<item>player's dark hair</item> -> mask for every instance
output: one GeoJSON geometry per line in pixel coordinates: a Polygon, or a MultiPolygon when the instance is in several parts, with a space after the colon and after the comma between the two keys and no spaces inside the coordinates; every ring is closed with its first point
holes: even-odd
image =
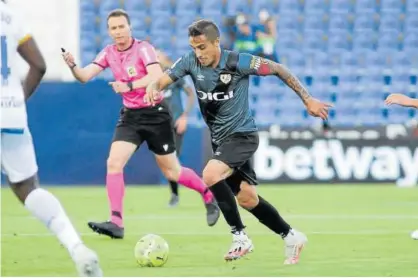
{"type": "Polygon", "coordinates": [[[194,37],[202,35],[206,36],[208,40],[213,41],[214,41],[220,37],[220,32],[218,26],[212,21],[202,19],[204,20],[201,20],[197,21],[190,25],[188,29],[189,37],[194,37]]]}
{"type": "Polygon", "coordinates": [[[121,17],[121,16],[125,17],[129,25],[130,25],[130,18],[128,14],[125,10],[121,9],[117,9],[113,10],[109,13],[107,17],[107,22],[110,18],[115,17],[121,17]]]}

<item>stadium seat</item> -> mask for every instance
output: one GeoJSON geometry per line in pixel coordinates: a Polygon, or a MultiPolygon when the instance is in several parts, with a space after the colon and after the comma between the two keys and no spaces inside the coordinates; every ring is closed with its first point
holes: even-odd
{"type": "Polygon", "coordinates": [[[357,63],[356,54],[350,51],[345,51],[344,53],[343,51],[340,57],[340,62],[341,68],[340,66],[340,71],[342,75],[355,74],[357,71],[357,67],[358,67],[357,63]]]}
{"type": "Polygon", "coordinates": [[[148,28],[148,26],[146,22],[146,15],[142,13],[132,13],[130,14],[131,26],[132,30],[134,30],[140,32],[147,32],[148,28]]]}
{"type": "Polygon", "coordinates": [[[296,50],[297,49],[301,49],[302,45],[302,39],[299,33],[294,32],[290,31],[281,31],[278,33],[278,37],[277,48],[279,54],[282,49],[292,49],[296,50]]]}
{"type": "Polygon", "coordinates": [[[412,14],[415,13],[415,15],[418,11],[418,0],[409,0],[407,1],[406,10],[407,12],[412,14]]]}
{"type": "Polygon", "coordinates": [[[418,33],[418,16],[415,15],[417,14],[411,14],[413,13],[409,14],[408,15],[405,20],[405,31],[407,34],[412,33],[418,33]]]}
{"type": "Polygon", "coordinates": [[[265,9],[269,11],[269,13],[274,14],[275,14],[276,10],[277,10],[276,3],[273,2],[275,1],[267,0],[258,0],[256,1],[252,1],[251,4],[251,10],[253,15],[256,16],[257,16],[260,10],[265,9]]]}
{"type": "Polygon", "coordinates": [[[131,14],[133,12],[143,13],[147,13],[148,9],[148,5],[147,0],[124,0],[124,7],[126,11],[127,11],[131,14]]]}
{"type": "Polygon", "coordinates": [[[174,30],[173,28],[173,24],[171,24],[170,19],[171,18],[163,17],[154,17],[151,22],[150,28],[150,32],[151,34],[160,33],[170,33],[174,30]]]}
{"type": "Polygon", "coordinates": [[[402,10],[403,3],[399,0],[380,0],[380,8],[381,12],[385,13],[386,12],[395,12],[400,13],[402,10]]]}
{"type": "Polygon", "coordinates": [[[198,10],[198,5],[197,0],[176,0],[175,5],[175,12],[177,15],[193,13],[196,14],[198,10]]]}
{"type": "Polygon", "coordinates": [[[411,33],[407,34],[404,40],[404,50],[411,51],[418,51],[418,34],[416,33],[411,33]]]}
{"type": "Polygon", "coordinates": [[[358,14],[363,13],[367,13],[369,14],[377,12],[377,1],[375,0],[363,0],[359,1],[355,1],[355,12],[358,14]]]}
{"type": "Polygon", "coordinates": [[[316,31],[316,30],[320,31],[324,31],[327,24],[326,23],[327,18],[325,14],[321,14],[317,13],[319,14],[309,14],[305,15],[304,20],[304,31],[307,32],[311,31],[312,30],[316,31]]]}
{"type": "Polygon", "coordinates": [[[398,31],[392,30],[390,31],[382,32],[378,40],[378,49],[381,50],[398,50],[399,48],[399,41],[400,33],[399,35],[398,31]]]}
{"type": "Polygon", "coordinates": [[[250,13],[250,6],[249,6],[247,1],[243,0],[228,0],[226,4],[226,9],[227,15],[231,15],[235,16],[237,13],[241,13],[248,14],[250,13]]]}
{"type": "Polygon", "coordinates": [[[200,1],[201,5],[201,11],[223,11],[224,7],[223,6],[223,0],[213,0],[209,1],[200,1]]]}
{"type": "Polygon", "coordinates": [[[82,31],[86,31],[95,32],[97,28],[96,15],[95,13],[90,11],[91,12],[84,11],[80,17],[80,30],[82,31]]]}
{"type": "Polygon", "coordinates": [[[358,51],[359,50],[372,50],[375,48],[376,38],[375,33],[372,31],[361,31],[354,33],[353,40],[353,49],[358,51]]]}
{"type": "Polygon", "coordinates": [[[112,10],[120,8],[124,8],[123,7],[119,1],[111,0],[103,0],[100,2],[99,11],[100,9],[100,14],[105,15],[106,15],[112,10]]]}
{"type": "Polygon", "coordinates": [[[327,1],[323,0],[310,0],[306,1],[306,0],[304,2],[304,13],[307,14],[323,14],[327,12],[328,12],[328,8],[327,1]]]}
{"type": "Polygon", "coordinates": [[[188,15],[178,16],[176,17],[175,24],[176,33],[187,32],[188,26],[192,24],[196,19],[196,16],[195,16],[191,14],[186,14],[188,15]]]}
{"type": "Polygon", "coordinates": [[[96,13],[97,7],[95,4],[95,2],[90,0],[80,0],[80,10],[81,12],[96,13]]]}
{"type": "Polygon", "coordinates": [[[280,0],[279,3],[279,12],[281,15],[289,13],[300,13],[302,9],[301,4],[300,6],[300,1],[294,0],[280,0]]]}
{"type": "Polygon", "coordinates": [[[331,52],[335,52],[349,50],[351,45],[351,41],[352,39],[350,33],[346,31],[331,31],[328,36],[328,50],[331,52]]]}
{"type": "Polygon", "coordinates": [[[354,8],[352,0],[334,0],[330,1],[330,13],[333,14],[347,14],[352,12],[354,8]]]}
{"type": "Polygon", "coordinates": [[[283,31],[295,31],[297,32],[301,30],[302,23],[302,19],[303,17],[298,14],[280,14],[276,23],[277,27],[278,30],[283,31]]]}
{"type": "Polygon", "coordinates": [[[397,31],[401,30],[402,24],[400,16],[398,13],[382,13],[380,17],[379,25],[379,29],[381,32],[384,31],[397,31]]]}
{"type": "Polygon", "coordinates": [[[325,33],[322,31],[309,31],[304,33],[304,42],[303,46],[306,51],[324,51],[325,49],[325,33]]]}
{"type": "Polygon", "coordinates": [[[377,29],[376,28],[376,14],[366,13],[368,14],[357,14],[354,21],[354,30],[356,31],[360,31],[369,30],[369,31],[377,29]]]}
{"type": "Polygon", "coordinates": [[[84,30],[80,32],[80,48],[82,51],[91,52],[96,52],[98,46],[96,43],[96,33],[97,32],[84,30]]]}
{"type": "Polygon", "coordinates": [[[332,31],[338,31],[342,30],[347,31],[350,29],[349,15],[344,13],[340,14],[331,14],[329,18],[329,30],[332,31]]]}
{"type": "Polygon", "coordinates": [[[162,13],[167,13],[171,14],[172,10],[171,1],[163,0],[152,0],[150,3],[150,10],[152,14],[162,13]]]}

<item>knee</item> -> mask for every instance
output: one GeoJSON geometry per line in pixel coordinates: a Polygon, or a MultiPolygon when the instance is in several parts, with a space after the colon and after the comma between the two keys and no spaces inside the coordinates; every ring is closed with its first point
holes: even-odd
{"type": "Polygon", "coordinates": [[[250,210],[257,206],[259,202],[258,196],[255,190],[256,189],[250,189],[248,190],[242,190],[238,193],[237,198],[238,204],[243,208],[247,210],[250,210]]]}
{"type": "Polygon", "coordinates": [[[119,173],[123,172],[124,167],[126,163],[126,162],[119,158],[115,157],[109,157],[107,160],[107,172],[110,173],[119,173]]]}
{"type": "Polygon", "coordinates": [[[222,180],[222,175],[221,175],[216,171],[212,168],[206,167],[203,171],[202,177],[205,184],[210,187],[211,186],[217,183],[221,180],[222,180]]]}
{"type": "Polygon", "coordinates": [[[167,180],[172,181],[178,181],[180,177],[180,175],[181,169],[177,169],[176,167],[166,167],[163,169],[161,169],[163,173],[167,180]]]}

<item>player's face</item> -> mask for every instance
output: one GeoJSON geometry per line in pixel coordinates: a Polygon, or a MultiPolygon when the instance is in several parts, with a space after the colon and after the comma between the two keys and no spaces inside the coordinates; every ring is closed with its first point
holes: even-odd
{"type": "Polygon", "coordinates": [[[129,24],[127,20],[124,16],[116,16],[118,17],[113,17],[109,18],[108,23],[108,31],[110,36],[114,41],[117,44],[124,44],[128,43],[131,37],[131,30],[129,24]]]}
{"type": "Polygon", "coordinates": [[[193,37],[189,37],[189,42],[196,55],[196,56],[201,64],[202,65],[207,67],[212,65],[216,60],[216,58],[219,52],[219,38],[214,41],[209,41],[205,35],[201,35],[199,36],[193,37]]]}

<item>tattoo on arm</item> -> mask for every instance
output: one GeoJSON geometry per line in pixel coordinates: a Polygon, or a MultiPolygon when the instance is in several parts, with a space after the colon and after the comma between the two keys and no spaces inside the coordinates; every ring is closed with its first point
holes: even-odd
{"type": "Polygon", "coordinates": [[[312,97],[307,90],[300,81],[288,68],[281,64],[269,60],[263,59],[259,68],[257,72],[258,74],[263,76],[268,75],[274,75],[278,77],[298,95],[305,104],[312,97]]]}

